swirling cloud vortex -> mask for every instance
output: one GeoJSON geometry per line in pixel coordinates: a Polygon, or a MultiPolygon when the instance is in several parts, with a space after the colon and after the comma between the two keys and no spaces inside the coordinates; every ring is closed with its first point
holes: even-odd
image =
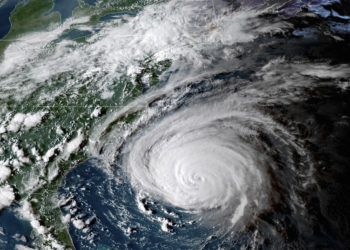
{"type": "Polygon", "coordinates": [[[173,113],[147,129],[147,133],[137,136],[129,146],[129,154],[126,165],[133,185],[138,189],[157,197],[174,206],[198,214],[206,213],[209,218],[216,220],[223,217],[229,219],[233,226],[242,218],[253,215],[254,207],[264,207],[269,182],[264,167],[267,163],[263,154],[259,154],[258,149],[254,144],[257,129],[266,126],[266,122],[248,112],[232,111],[232,103],[224,102],[210,107],[206,105],[195,105],[173,113]]]}

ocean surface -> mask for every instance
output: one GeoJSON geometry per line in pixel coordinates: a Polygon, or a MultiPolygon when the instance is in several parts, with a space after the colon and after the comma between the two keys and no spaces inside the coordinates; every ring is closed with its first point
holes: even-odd
{"type": "Polygon", "coordinates": [[[18,2],[19,4],[20,0],[6,0],[4,6],[3,4],[0,8],[0,39],[2,38],[9,32],[11,25],[9,18],[11,13],[14,9],[18,2]]]}
{"type": "MultiPolygon", "coordinates": [[[[16,5],[22,0],[6,0],[4,6],[3,4],[0,8],[0,39],[4,37],[9,31],[11,26],[10,19],[11,12],[15,9],[16,5]]],[[[63,21],[72,16],[72,12],[74,8],[78,6],[78,1],[74,0],[55,0],[55,4],[53,10],[52,8],[52,12],[55,11],[59,12],[63,21]]],[[[89,1],[92,5],[95,1],[89,1]]]]}

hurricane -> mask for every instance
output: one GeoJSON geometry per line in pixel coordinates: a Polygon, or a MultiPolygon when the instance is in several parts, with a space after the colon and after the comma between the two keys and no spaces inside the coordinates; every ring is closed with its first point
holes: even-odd
{"type": "MultiPolygon", "coordinates": [[[[93,130],[90,148],[108,169],[121,169],[117,171],[130,186],[138,200],[140,210],[146,214],[156,215],[166,207],[172,207],[177,213],[189,215],[187,223],[212,230],[220,246],[227,247],[231,244],[255,247],[267,241],[275,248],[286,247],[303,247],[315,225],[311,219],[310,200],[319,195],[317,162],[307,141],[303,137],[310,133],[308,126],[284,120],[281,106],[288,107],[307,101],[309,93],[328,86],[339,88],[350,75],[346,64],[332,66],[324,62],[310,60],[304,57],[291,61],[285,53],[286,47],[282,47],[277,57],[269,54],[271,44],[270,36],[284,36],[296,27],[285,19],[267,15],[270,7],[259,7],[254,11],[245,8],[236,10],[229,5],[217,13],[212,25],[219,25],[218,21],[232,14],[233,21],[238,16],[244,17],[239,29],[244,30],[244,37],[240,36],[215,40],[215,45],[208,42],[191,52],[193,48],[184,46],[183,51],[187,54],[173,61],[177,68],[162,87],[153,90],[120,110],[109,115],[107,119],[93,130]],[[303,227],[304,235],[292,236],[303,227]],[[260,62],[254,59],[260,56],[265,57],[260,62]],[[300,238],[294,242],[288,240],[294,237],[300,238]],[[256,48],[256,40],[263,44],[256,48]],[[202,63],[197,71],[199,57],[202,63]],[[222,56],[230,50],[230,56],[222,56]],[[183,64],[192,70],[184,69],[183,64]],[[187,53],[197,57],[188,57],[187,53]],[[152,211],[151,204],[156,204],[152,211]],[[210,57],[203,59],[209,53],[210,57]]],[[[164,230],[171,232],[177,227],[183,227],[174,218],[166,221],[164,230]]],[[[203,246],[210,247],[212,236],[203,246]]],[[[188,27],[199,24],[197,19],[194,23],[187,23],[188,27]]],[[[297,53],[303,53],[295,44],[297,53]]]]}
{"type": "MultiPolygon", "coordinates": [[[[147,197],[173,207],[191,215],[191,219],[195,220],[204,227],[214,227],[219,235],[243,231],[249,225],[258,227],[261,217],[268,213],[275,206],[287,206],[293,216],[301,217],[305,210],[304,198],[298,195],[298,190],[314,187],[313,164],[304,145],[298,141],[294,134],[263,111],[263,106],[279,99],[278,90],[273,88],[273,82],[264,82],[256,85],[236,77],[219,75],[211,79],[207,79],[194,83],[188,83],[176,88],[167,95],[162,92],[157,95],[153,93],[149,100],[142,102],[142,106],[137,102],[122,113],[112,115],[113,119],[105,124],[106,128],[99,136],[98,151],[102,159],[109,159],[112,167],[120,167],[136,192],[138,197],[147,197]],[[136,113],[135,121],[130,125],[118,124],[118,120],[136,113]],[[260,92],[259,84],[272,85],[267,93],[260,92]]],[[[263,67],[273,68],[284,61],[280,60],[263,67]]],[[[307,223],[301,219],[298,223],[307,223]]],[[[307,77],[300,77],[307,81],[307,77]]]]}

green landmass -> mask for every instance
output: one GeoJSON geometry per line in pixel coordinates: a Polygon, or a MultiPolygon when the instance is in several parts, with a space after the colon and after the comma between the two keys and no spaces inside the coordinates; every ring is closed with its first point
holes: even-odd
{"type": "MultiPolygon", "coordinates": [[[[8,180],[10,185],[16,190],[16,201],[28,200],[41,224],[45,226],[54,237],[68,249],[74,249],[67,227],[61,220],[61,210],[53,199],[65,176],[70,169],[87,159],[86,148],[86,140],[81,144],[79,150],[67,159],[59,159],[61,152],[57,152],[50,160],[44,171],[41,170],[42,166],[36,165],[35,155],[30,150],[35,147],[39,155],[43,154],[66,138],[68,141],[76,137],[78,129],[82,129],[87,141],[90,128],[103,119],[106,114],[115,110],[118,106],[125,105],[159,83],[159,76],[170,67],[171,61],[165,61],[153,63],[151,58],[147,58],[140,63],[141,71],[134,82],[126,76],[116,80],[110,90],[114,95],[108,99],[101,98],[99,92],[91,82],[83,84],[80,88],[73,90],[65,89],[65,81],[79,77],[71,73],[63,73],[50,80],[50,84],[46,84],[40,87],[29,96],[19,102],[12,96],[6,99],[0,99],[0,106],[9,112],[18,113],[26,113],[44,111],[48,112],[40,125],[29,130],[21,130],[15,133],[8,132],[6,137],[0,137],[0,141],[4,146],[4,152],[0,160],[13,159],[17,158],[10,146],[15,142],[24,152],[25,156],[30,159],[30,163],[26,163],[19,169],[13,169],[12,174],[8,180]],[[37,189],[28,193],[25,189],[31,174],[39,176],[41,183],[37,189]],[[59,174],[52,180],[48,180],[48,169],[55,164],[59,165],[59,174]],[[47,101],[40,100],[41,96],[53,94],[59,92],[53,100],[47,101]],[[101,107],[101,116],[97,118],[92,118],[91,114],[96,107],[101,107]],[[148,85],[144,83],[143,78],[146,74],[149,79],[148,85]],[[58,134],[55,129],[59,126],[64,134],[58,134]]],[[[59,13],[50,11],[53,7],[53,0],[28,0],[17,5],[10,18],[12,26],[9,32],[0,42],[0,58],[7,46],[14,40],[19,39],[23,35],[30,32],[47,29],[61,22],[59,13]]],[[[74,16],[91,16],[89,24],[93,25],[99,21],[101,17],[107,14],[129,11],[138,11],[145,5],[159,1],[142,0],[100,1],[94,7],[79,0],[80,5],[74,11],[74,16]]],[[[62,39],[74,39],[78,42],[85,43],[85,38],[79,36],[70,38],[71,29],[64,32],[62,39]]],[[[129,123],[138,117],[138,113],[126,115],[116,123],[129,123]]],[[[39,246],[50,244],[39,240],[39,246]]]]}
{"type": "MultiPolygon", "coordinates": [[[[27,0],[19,3],[11,14],[10,18],[11,24],[11,28],[8,34],[0,40],[0,60],[7,46],[13,41],[20,38],[23,35],[35,31],[48,29],[50,27],[57,25],[61,22],[61,18],[59,12],[53,12],[48,14],[53,7],[55,1],[51,0],[27,0]]],[[[97,1],[96,5],[89,5],[82,0],[78,0],[79,5],[73,12],[73,16],[90,16],[90,24],[92,25],[97,23],[101,17],[112,13],[129,12],[135,13],[141,10],[144,6],[155,3],[162,2],[165,0],[118,0],[120,1],[107,0],[97,1]]]]}
{"type": "MultiPolygon", "coordinates": [[[[79,89],[75,91],[68,90],[62,93],[52,101],[45,102],[38,104],[38,96],[52,92],[62,87],[62,80],[72,77],[68,75],[63,75],[57,78],[54,84],[49,87],[44,87],[40,88],[22,102],[18,103],[11,99],[5,100],[0,100],[0,105],[6,106],[10,112],[19,113],[24,113],[35,112],[45,110],[48,114],[40,125],[28,131],[22,130],[16,133],[9,133],[8,141],[16,141],[19,146],[24,150],[26,156],[30,158],[31,162],[35,162],[35,158],[30,152],[30,148],[36,148],[41,156],[48,150],[62,141],[63,137],[68,138],[68,141],[76,136],[77,130],[82,129],[87,138],[90,128],[103,119],[104,115],[115,110],[115,106],[125,105],[146,91],[151,86],[147,86],[140,80],[145,74],[150,75],[150,81],[151,85],[156,86],[159,82],[159,77],[170,65],[170,61],[165,61],[157,63],[152,63],[149,59],[141,64],[143,68],[140,74],[136,76],[137,81],[133,82],[125,77],[115,82],[114,87],[110,90],[115,94],[109,99],[102,99],[92,86],[83,86],[79,89]],[[91,114],[96,107],[102,107],[102,117],[95,119],[91,119],[91,114]],[[57,125],[64,131],[64,135],[60,135],[56,133],[57,125]]],[[[80,150],[71,155],[69,159],[57,162],[54,158],[50,161],[48,167],[53,164],[59,164],[59,173],[55,179],[50,182],[48,179],[47,172],[39,178],[44,182],[34,193],[27,193],[25,190],[25,181],[31,173],[40,174],[40,168],[30,163],[23,166],[10,177],[9,182],[12,186],[16,187],[16,194],[18,202],[25,199],[30,202],[36,215],[39,216],[41,224],[50,229],[50,233],[67,248],[74,249],[67,227],[61,222],[61,211],[57,204],[52,200],[61,184],[64,177],[70,169],[87,159],[85,147],[86,141],[80,145],[80,150]]],[[[118,124],[129,123],[136,119],[138,114],[130,114],[118,120],[118,124]]],[[[11,145],[6,145],[4,152],[5,157],[15,157],[11,149],[11,145]]]]}
{"type": "Polygon", "coordinates": [[[0,55],[2,55],[7,46],[14,40],[18,39],[23,34],[38,30],[43,30],[47,28],[51,25],[58,24],[60,23],[60,17],[59,13],[55,12],[47,14],[53,7],[53,0],[32,0],[21,2],[16,6],[10,17],[11,27],[9,32],[0,42],[0,55]]]}

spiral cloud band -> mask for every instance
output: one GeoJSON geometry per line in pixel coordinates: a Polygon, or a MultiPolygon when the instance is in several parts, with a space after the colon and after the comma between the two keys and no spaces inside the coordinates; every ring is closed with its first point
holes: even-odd
{"type": "MultiPolygon", "coordinates": [[[[311,225],[304,215],[308,213],[304,193],[315,184],[313,162],[307,148],[297,137],[294,127],[284,123],[281,111],[275,113],[274,108],[302,101],[305,93],[320,85],[317,79],[326,77],[319,72],[333,72],[326,75],[337,78],[348,76],[349,72],[343,66],[331,67],[325,64],[303,61],[292,63],[285,58],[269,55],[269,46],[257,47],[249,40],[238,40],[232,44],[214,43],[209,47],[207,43],[195,51],[208,60],[208,65],[196,64],[197,60],[186,60],[193,57],[175,58],[170,68],[160,78],[160,86],[148,91],[126,106],[107,115],[106,119],[95,127],[91,135],[89,147],[92,155],[100,159],[112,174],[118,173],[118,179],[125,180],[126,186],[130,184],[137,197],[145,197],[160,206],[168,207],[193,216],[195,221],[200,221],[224,232],[235,232],[249,228],[268,227],[257,231],[262,234],[277,231],[278,221],[275,226],[271,220],[281,221],[290,217],[296,218],[298,225],[311,225]],[[233,57],[224,57],[227,50],[235,52],[233,57]],[[265,214],[270,215],[268,224],[263,219],[265,214]],[[256,52],[262,60],[255,60],[256,52]],[[196,69],[189,74],[187,68],[196,69]],[[210,54],[219,56],[208,57],[208,49],[210,54]]],[[[263,27],[267,21],[249,15],[247,33],[252,35],[251,39],[266,39],[266,44],[270,41],[263,27]]],[[[278,32],[282,22],[272,19],[274,29],[267,31],[271,33],[278,32]]],[[[147,210],[146,216],[153,213],[141,206],[141,211],[147,210]]],[[[286,32],[292,26],[282,25],[286,32]]],[[[328,85],[326,80],[321,84],[328,85]]]]}
{"type": "Polygon", "coordinates": [[[252,206],[260,206],[267,191],[266,176],[262,167],[264,160],[260,157],[255,148],[248,145],[246,139],[250,136],[254,136],[253,132],[233,122],[236,120],[246,120],[245,114],[230,111],[230,107],[225,103],[216,106],[212,109],[205,107],[192,107],[167,118],[139,137],[132,146],[128,159],[127,166],[134,185],[149,193],[159,197],[177,207],[196,212],[207,212],[211,210],[216,210],[215,217],[230,214],[230,220],[234,225],[242,216],[246,215],[245,210],[252,206]]]}
{"type": "MultiPolygon", "coordinates": [[[[297,140],[292,131],[263,110],[266,105],[277,105],[282,97],[285,103],[294,101],[287,90],[291,83],[301,92],[305,88],[310,88],[314,83],[313,77],[302,73],[285,76],[284,84],[278,84],[281,75],[286,75],[286,71],[298,69],[299,65],[290,65],[286,68],[283,59],[271,61],[262,67],[255,85],[230,74],[226,76],[220,74],[211,78],[171,85],[174,88],[159,88],[132,103],[122,110],[112,114],[92,133],[90,146],[112,171],[116,168],[122,170],[126,183],[130,183],[137,197],[143,197],[188,214],[201,224],[216,228],[221,233],[242,231],[251,225],[265,227],[265,223],[259,224],[262,216],[277,208],[284,209],[304,223],[309,223],[301,217],[306,211],[305,202],[299,190],[306,190],[314,185],[313,164],[305,147],[297,140]],[[132,117],[126,123],[125,118],[132,117]]],[[[268,229],[259,232],[269,232],[273,227],[268,229]]]]}

